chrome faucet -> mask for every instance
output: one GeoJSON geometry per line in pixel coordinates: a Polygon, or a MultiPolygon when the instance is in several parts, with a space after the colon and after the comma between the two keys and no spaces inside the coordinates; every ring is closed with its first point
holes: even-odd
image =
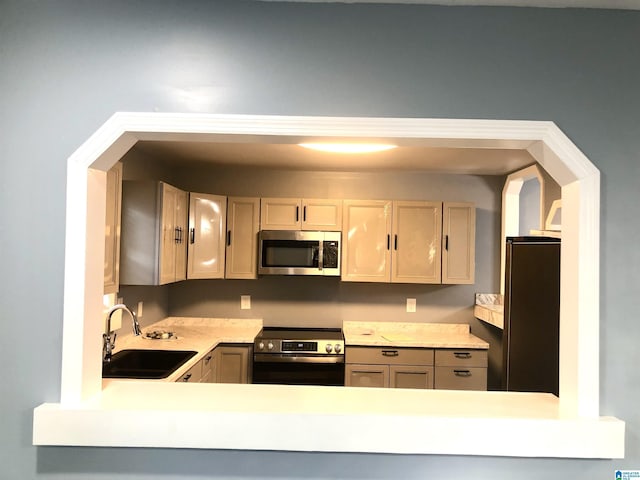
{"type": "Polygon", "coordinates": [[[115,348],[116,332],[111,330],[111,317],[118,309],[129,313],[132,319],[132,326],[134,335],[139,336],[141,335],[141,329],[135,313],[124,304],[116,304],[107,311],[106,331],[103,335],[103,362],[110,362],[113,350],[115,348]]]}

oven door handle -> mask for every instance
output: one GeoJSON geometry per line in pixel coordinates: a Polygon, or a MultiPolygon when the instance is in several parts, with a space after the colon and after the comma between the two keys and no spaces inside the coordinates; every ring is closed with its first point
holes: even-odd
{"type": "Polygon", "coordinates": [[[282,354],[264,354],[256,353],[253,357],[254,363],[323,363],[327,364],[334,363],[344,363],[344,355],[314,355],[282,354]]]}

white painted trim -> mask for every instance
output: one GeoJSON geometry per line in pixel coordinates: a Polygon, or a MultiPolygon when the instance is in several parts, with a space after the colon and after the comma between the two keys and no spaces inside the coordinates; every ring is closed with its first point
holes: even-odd
{"type": "MultiPolygon", "coordinates": [[[[540,192],[539,205],[540,215],[538,228],[542,230],[544,223],[545,199],[545,182],[538,165],[532,165],[521,170],[515,172],[507,176],[502,194],[502,215],[501,240],[509,236],[518,236],[520,232],[520,221],[519,217],[520,205],[520,192],[525,182],[533,178],[537,178],[540,186],[540,192]]],[[[504,296],[505,286],[505,277],[506,247],[505,242],[501,242],[501,255],[500,292],[504,296]]]]}
{"type": "MultiPolygon", "coordinates": [[[[273,142],[273,136],[296,143],[300,137],[380,137],[398,144],[434,145],[462,148],[505,148],[526,149],[562,187],[563,221],[561,334],[561,352],[559,416],[542,421],[536,408],[518,410],[509,394],[490,392],[476,393],[480,409],[475,415],[487,421],[482,428],[499,426],[514,434],[524,423],[541,432],[547,427],[562,438],[575,438],[581,432],[585,443],[596,442],[597,434],[616,448],[615,455],[600,445],[585,456],[616,456],[624,447],[624,423],[616,420],[614,429],[585,428],[585,424],[600,425],[599,412],[599,171],[552,122],[433,119],[290,117],[234,115],[135,113],[116,113],[69,158],[68,166],[62,392],[60,405],[38,407],[34,413],[34,443],[39,444],[67,444],[98,445],[96,428],[100,421],[120,425],[129,415],[126,408],[109,408],[110,396],[100,388],[100,328],[103,267],[103,229],[99,220],[104,217],[105,172],[138,140],[160,140],[273,142]],[[487,398],[519,413],[515,418],[503,418],[490,408],[487,398]],[[96,416],[88,431],[79,428],[92,408],[96,416]]],[[[253,429],[231,436],[216,448],[245,448],[241,437],[258,433],[255,425],[276,432],[278,416],[274,410],[255,408],[242,414],[256,419],[253,429]]],[[[478,422],[455,412],[443,415],[448,405],[436,402],[430,413],[442,422],[441,428],[477,428],[478,422]]],[[[346,412],[326,401],[326,411],[302,412],[290,420],[318,422],[327,414],[341,415],[341,422],[354,426],[359,423],[355,413],[346,412]]],[[[174,404],[162,416],[166,422],[176,426],[182,418],[208,419],[211,412],[174,404]]],[[[543,453],[546,437],[534,436],[529,440],[520,437],[513,439],[522,443],[518,455],[543,453]]],[[[120,402],[148,401],[151,387],[143,383],[140,397],[121,392],[120,402]]],[[[360,392],[345,388],[341,393],[347,401],[365,397],[370,400],[380,392],[360,392]]],[[[349,430],[349,439],[353,444],[368,445],[368,433],[349,430]]],[[[152,437],[147,446],[186,446],[182,443],[152,437]]],[[[405,413],[407,422],[428,422],[422,412],[405,413]]],[[[279,399],[278,409],[297,410],[289,397],[279,399]]],[[[275,438],[260,446],[269,449],[287,449],[275,438]]],[[[297,449],[312,449],[317,446],[311,439],[302,439],[297,449]]],[[[490,453],[494,455],[510,455],[514,452],[503,446],[490,453]]],[[[203,440],[188,445],[193,448],[210,448],[211,443],[203,440]]],[[[136,418],[149,419],[152,412],[136,411],[136,418]]],[[[464,453],[487,454],[481,445],[464,453]]],[[[225,422],[236,417],[230,413],[217,412],[225,422]]],[[[382,418],[383,412],[372,412],[372,419],[382,418]]],[[[388,445],[376,451],[395,451],[388,445]]],[[[114,443],[121,438],[113,432],[114,443]]],[[[445,453],[461,453],[453,448],[445,453]]],[[[194,425],[194,438],[200,438],[194,425]]]]}

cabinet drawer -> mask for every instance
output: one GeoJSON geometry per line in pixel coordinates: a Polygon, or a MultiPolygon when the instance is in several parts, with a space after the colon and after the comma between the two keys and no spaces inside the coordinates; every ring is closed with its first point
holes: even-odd
{"type": "Polygon", "coordinates": [[[215,359],[214,352],[212,349],[201,361],[202,366],[201,383],[211,383],[215,382],[215,359]]]}
{"type": "Polygon", "coordinates": [[[372,347],[346,347],[345,359],[346,363],[374,364],[383,365],[433,365],[434,359],[433,349],[416,348],[372,347]]]}
{"type": "Polygon", "coordinates": [[[202,361],[200,361],[192,367],[175,382],[187,382],[196,383],[200,382],[202,375],[202,361]]]}
{"type": "Polygon", "coordinates": [[[487,350],[473,349],[437,349],[435,352],[435,366],[466,367],[487,367],[488,358],[487,350]]]}
{"type": "Polygon", "coordinates": [[[435,377],[434,388],[438,389],[461,390],[487,390],[487,369],[479,367],[437,367],[435,369],[435,377]]]}

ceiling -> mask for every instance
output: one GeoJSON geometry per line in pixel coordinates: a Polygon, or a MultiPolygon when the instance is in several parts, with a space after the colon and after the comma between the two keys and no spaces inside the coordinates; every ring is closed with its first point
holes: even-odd
{"type": "MultiPolygon", "coordinates": [[[[424,4],[458,6],[505,6],[528,7],[559,8],[588,8],[640,10],[640,0],[291,0],[289,1],[308,3],[374,3],[397,4],[424,4]]],[[[281,0],[261,0],[264,1],[283,1],[281,0]]]]}
{"type": "Polygon", "coordinates": [[[186,165],[232,165],[236,166],[317,171],[388,171],[395,170],[484,175],[504,175],[535,163],[535,159],[524,149],[460,148],[409,145],[382,152],[365,154],[346,154],[324,153],[303,148],[294,143],[252,143],[218,142],[154,141],[139,141],[132,150],[144,156],[159,159],[171,166],[186,165]]]}

